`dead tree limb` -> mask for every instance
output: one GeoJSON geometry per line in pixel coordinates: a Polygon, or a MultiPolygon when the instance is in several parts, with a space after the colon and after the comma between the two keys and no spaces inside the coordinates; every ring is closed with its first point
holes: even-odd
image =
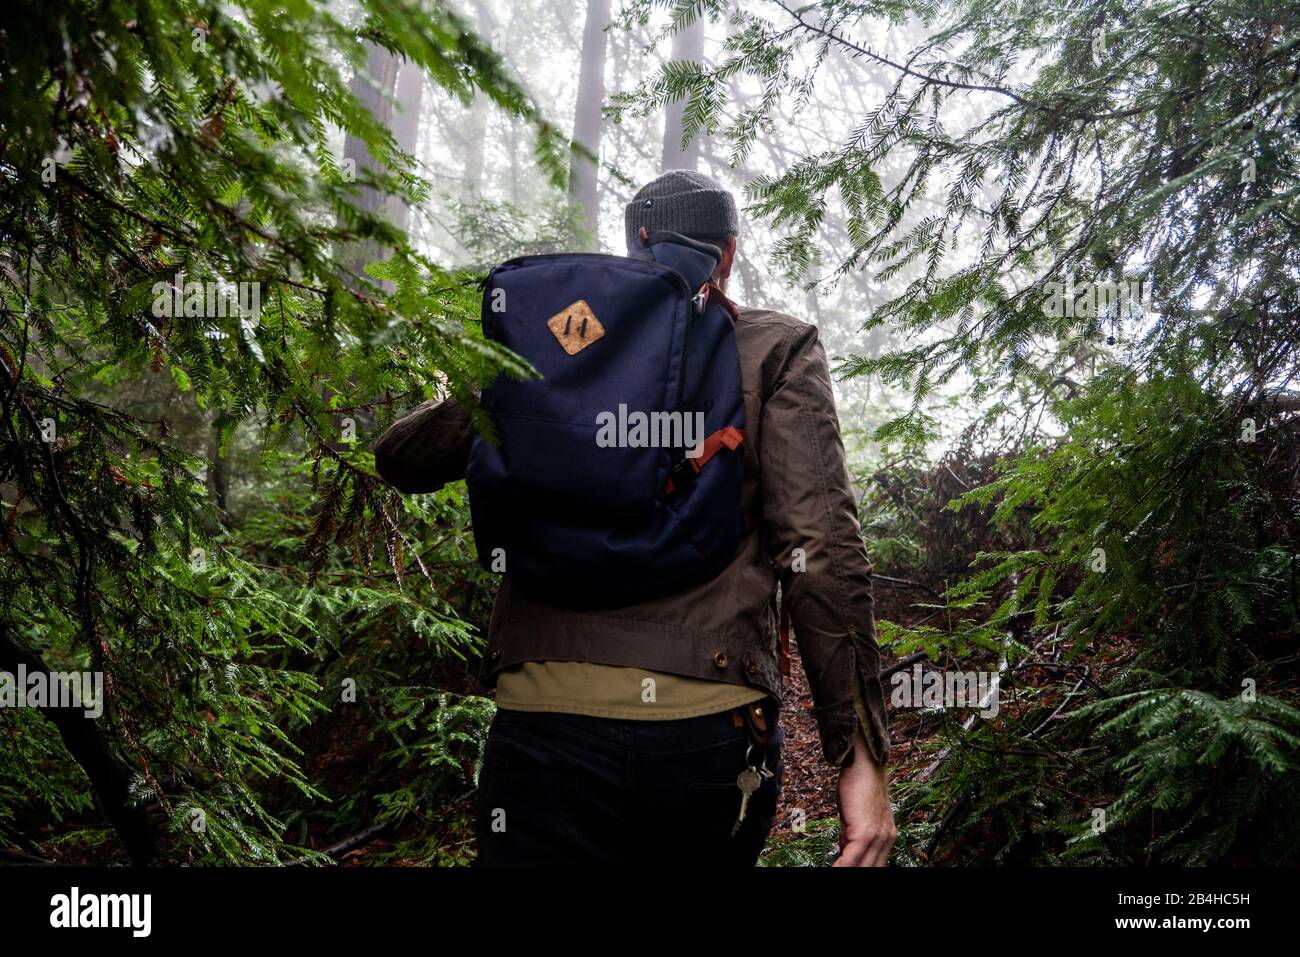
{"type": "MultiPolygon", "coordinates": [[[[142,866],[153,863],[158,853],[157,834],[146,812],[130,802],[131,775],[113,754],[95,719],[88,717],[79,709],[44,706],[36,709],[57,728],[68,751],[86,773],[101,809],[115,828],[134,864],[142,866]]],[[[48,683],[56,681],[43,659],[8,629],[0,625],[0,669],[16,675],[21,664],[28,674],[43,673],[48,683]]]]}

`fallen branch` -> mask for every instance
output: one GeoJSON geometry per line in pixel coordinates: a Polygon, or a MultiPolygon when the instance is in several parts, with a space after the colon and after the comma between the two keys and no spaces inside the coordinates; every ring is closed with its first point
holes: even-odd
{"type": "MultiPolygon", "coordinates": [[[[391,820],[385,820],[377,823],[353,836],[321,850],[320,853],[337,860],[351,851],[369,843],[391,827],[391,820]]],[[[305,866],[308,862],[309,858],[303,857],[289,862],[287,866],[305,866]]]]}
{"type": "Polygon", "coordinates": [[[882,681],[920,661],[927,659],[929,655],[925,652],[921,651],[908,656],[889,666],[880,670],[879,676],[882,681]]]}
{"type": "MultiPolygon", "coordinates": [[[[1009,661],[1004,652],[999,668],[997,679],[980,700],[978,706],[962,724],[961,731],[964,736],[971,731],[980,718],[980,712],[986,709],[993,695],[998,693],[1003,676],[1007,673],[1009,661]]],[[[951,750],[951,746],[945,746],[931,763],[918,775],[917,782],[923,782],[929,778],[946,759],[951,750]]],[[[1012,639],[1009,633],[1004,644],[1009,646],[1012,639]]],[[[1022,665],[1029,656],[1021,661],[1022,665]]]]}
{"type": "Polygon", "coordinates": [[[906,587],[911,587],[923,590],[937,598],[943,598],[942,593],[923,583],[908,579],[872,573],[872,578],[873,582],[879,582],[887,586],[906,587]]]}
{"type": "Polygon", "coordinates": [[[50,860],[18,850],[5,848],[0,848],[0,860],[16,864],[47,866],[62,866],[58,862],[50,860]]]}

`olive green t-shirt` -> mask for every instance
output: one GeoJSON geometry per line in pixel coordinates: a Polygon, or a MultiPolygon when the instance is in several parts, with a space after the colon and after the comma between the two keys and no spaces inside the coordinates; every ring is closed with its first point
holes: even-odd
{"type": "Polygon", "coordinates": [[[728,710],[766,697],[765,692],[739,685],[663,673],[645,669],[574,661],[531,661],[502,670],[497,677],[496,706],[509,710],[560,712],[610,718],[662,720],[695,717],[728,710]]]}

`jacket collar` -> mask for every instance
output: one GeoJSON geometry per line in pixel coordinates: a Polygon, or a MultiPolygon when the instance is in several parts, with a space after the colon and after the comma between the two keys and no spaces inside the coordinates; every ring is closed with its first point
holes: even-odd
{"type": "Polygon", "coordinates": [[[710,280],[707,284],[709,300],[719,302],[729,314],[734,322],[738,318],[739,308],[715,283],[710,280]]]}

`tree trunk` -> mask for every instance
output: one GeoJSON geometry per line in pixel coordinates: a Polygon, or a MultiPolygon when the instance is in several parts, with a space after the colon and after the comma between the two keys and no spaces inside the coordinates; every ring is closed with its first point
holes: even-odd
{"type": "Polygon", "coordinates": [[[511,205],[518,206],[520,200],[520,170],[519,151],[521,147],[519,132],[519,120],[513,113],[509,118],[510,170],[510,184],[509,193],[511,205]]]}
{"type": "Polygon", "coordinates": [[[229,477],[227,463],[221,452],[221,413],[214,413],[210,423],[208,449],[210,465],[207,475],[209,490],[220,515],[224,517],[228,507],[229,477]]]}
{"type": "MultiPolygon", "coordinates": [[[[158,855],[157,834],[146,812],[130,800],[131,775],[113,754],[95,718],[88,717],[81,710],[58,707],[44,707],[37,710],[57,728],[68,751],[85,772],[101,808],[120,836],[133,863],[140,866],[152,863],[158,855]]],[[[44,660],[4,627],[0,625],[0,669],[15,675],[22,664],[28,674],[43,673],[51,684],[55,680],[44,660]]]]}
{"type": "MultiPolygon", "coordinates": [[[[391,128],[393,119],[392,98],[395,92],[400,63],[390,51],[368,42],[370,52],[367,68],[353,76],[349,90],[365,108],[385,127],[391,128]]],[[[344,159],[353,161],[359,180],[363,171],[382,172],[383,166],[372,156],[366,143],[350,133],[345,138],[344,159]]],[[[361,187],[358,205],[368,212],[378,211],[383,205],[383,195],[370,187],[361,187]]]]}
{"type": "MultiPolygon", "coordinates": [[[[394,115],[392,100],[396,90],[400,62],[390,51],[368,42],[370,52],[366,69],[358,71],[351,81],[350,90],[360,103],[384,126],[391,129],[394,115]]],[[[361,181],[365,172],[382,172],[384,167],[371,153],[365,141],[349,133],[345,138],[344,162],[354,169],[357,179],[361,181]]],[[[365,240],[351,245],[343,259],[350,272],[360,275],[368,263],[384,257],[381,248],[371,240],[365,240]]],[[[362,212],[370,213],[387,212],[384,193],[363,185],[354,204],[362,212]]]]}
{"type": "MultiPolygon", "coordinates": [[[[485,193],[485,154],[487,128],[491,105],[489,98],[479,90],[475,95],[469,116],[464,149],[463,182],[463,197],[471,198],[485,193]]],[[[488,42],[493,34],[494,22],[486,3],[480,1],[475,4],[477,28],[480,39],[488,42]]]]}
{"type": "MultiPolygon", "coordinates": [[[[398,146],[404,151],[418,158],[418,143],[424,84],[423,70],[415,63],[405,63],[399,68],[396,84],[396,97],[400,108],[393,114],[390,126],[398,146]]],[[[408,230],[410,225],[410,207],[406,201],[398,197],[391,197],[389,203],[389,215],[393,222],[404,230],[408,230]]]]}
{"type": "Polygon", "coordinates": [[[468,199],[482,195],[485,191],[485,149],[489,110],[489,103],[485,95],[478,93],[471,109],[467,126],[462,170],[463,188],[463,196],[468,199]]]}
{"type": "MultiPolygon", "coordinates": [[[[674,169],[697,169],[699,157],[699,145],[698,136],[693,138],[686,148],[682,149],[683,119],[687,101],[682,99],[668,105],[666,110],[661,168],[665,170],[674,169]]],[[[674,35],[671,52],[671,60],[703,63],[704,35],[704,21],[702,16],[687,28],[674,35]]]]}
{"type": "MultiPolygon", "coordinates": [[[[422,69],[411,63],[404,64],[389,51],[372,43],[367,43],[370,51],[367,68],[353,77],[350,87],[352,93],[377,121],[391,131],[397,146],[408,153],[416,154],[424,79],[422,69]]],[[[409,223],[409,208],[403,199],[363,185],[356,205],[364,212],[381,213],[405,231],[409,223]]],[[[368,239],[350,246],[343,260],[351,274],[362,275],[367,264],[387,257],[391,253],[374,241],[368,239]]],[[[382,172],[386,169],[361,139],[348,134],[345,141],[344,160],[351,160],[360,179],[363,170],[382,172]]],[[[373,412],[358,411],[353,414],[358,430],[367,430],[373,426],[373,412]]],[[[390,293],[396,286],[385,279],[379,285],[390,293]]],[[[328,406],[331,396],[329,390],[324,388],[321,399],[328,406]]],[[[349,275],[344,282],[357,282],[349,275]]]]}
{"type": "Polygon", "coordinates": [[[572,152],[569,185],[570,203],[582,209],[585,247],[591,249],[598,248],[599,205],[598,188],[598,162],[603,124],[604,85],[607,43],[605,28],[611,18],[611,0],[588,0],[582,46],[580,73],[573,133],[573,142],[590,152],[591,158],[575,148],[572,152]]]}

